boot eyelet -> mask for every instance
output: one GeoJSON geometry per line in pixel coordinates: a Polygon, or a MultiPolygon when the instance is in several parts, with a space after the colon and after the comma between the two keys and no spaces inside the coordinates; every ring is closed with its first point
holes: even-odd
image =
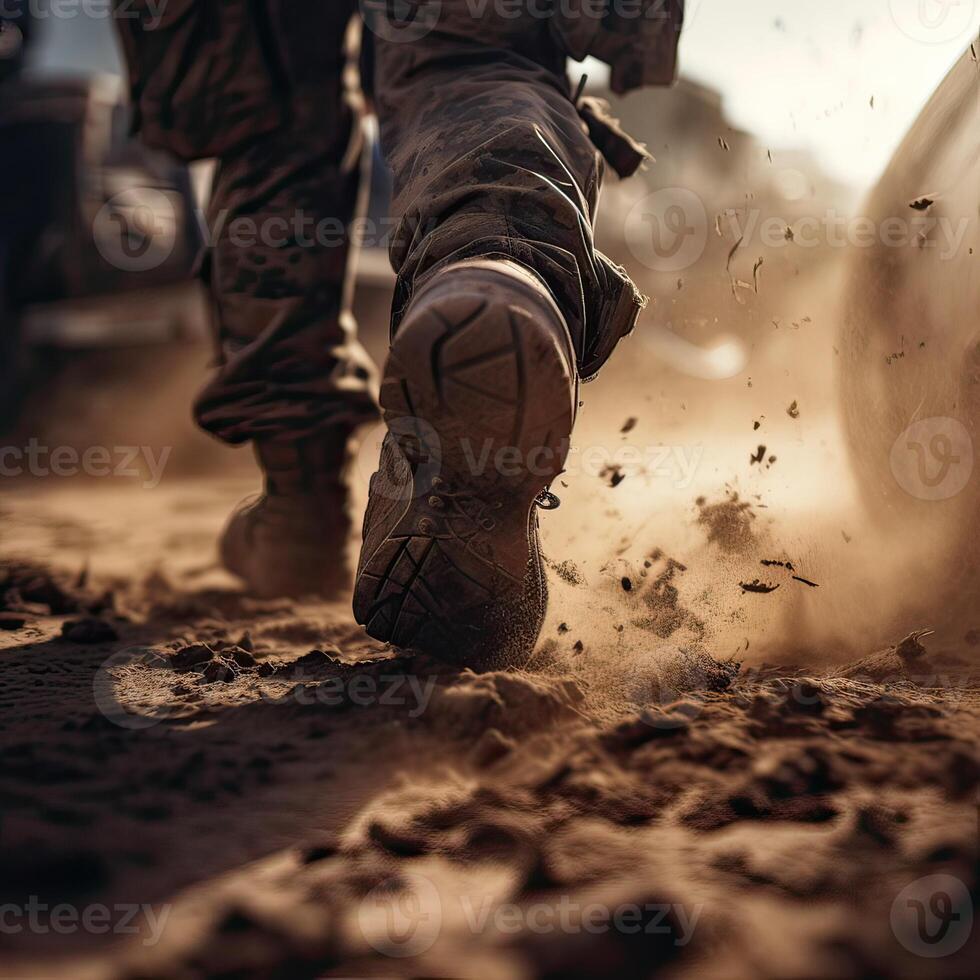
{"type": "Polygon", "coordinates": [[[537,507],[544,510],[556,510],[560,505],[561,501],[554,493],[549,490],[544,490],[539,493],[534,502],[537,507]]]}

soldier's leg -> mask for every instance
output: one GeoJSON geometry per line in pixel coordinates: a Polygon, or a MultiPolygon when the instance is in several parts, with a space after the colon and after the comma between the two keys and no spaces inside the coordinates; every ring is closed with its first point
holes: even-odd
{"type": "Polygon", "coordinates": [[[217,5],[175,0],[151,30],[122,30],[133,74],[134,101],[145,140],[189,158],[216,156],[217,168],[209,214],[212,244],[205,267],[215,310],[217,361],[215,373],[196,403],[195,414],[203,428],[230,444],[252,442],[266,477],[266,494],[234,518],[221,546],[226,563],[261,593],[333,592],[347,582],[342,552],[349,528],[346,488],[342,475],[349,436],[357,425],[376,416],[371,364],[357,340],[349,309],[350,225],[357,205],[361,160],[361,135],[355,97],[346,91],[344,35],[356,4],[351,0],[326,4],[315,0],[233,0],[217,5]]]}
{"type": "Polygon", "coordinates": [[[434,29],[425,33],[426,22],[378,37],[376,96],[384,149],[395,178],[397,229],[391,256],[398,275],[391,353],[382,384],[382,404],[390,433],[382,457],[382,472],[410,472],[409,491],[398,498],[380,477],[372,487],[355,596],[356,617],[378,638],[460,659],[471,666],[497,666],[527,659],[543,620],[546,590],[538,547],[535,503],[555,504],[546,488],[563,467],[576,407],[576,378],[594,374],[623,334],[631,330],[643,301],[626,275],[594,249],[592,228],[603,164],[573,100],[564,70],[565,56],[553,39],[546,20],[501,18],[490,4],[481,18],[465,0],[441,0],[434,29]]]}
{"type": "Polygon", "coordinates": [[[394,214],[400,218],[391,257],[399,276],[394,325],[419,284],[441,265],[465,256],[504,254],[540,275],[563,311],[575,345],[583,378],[591,377],[633,325],[644,302],[625,273],[595,250],[592,229],[605,164],[575,103],[566,71],[566,56],[546,17],[503,17],[491,3],[480,15],[467,0],[440,0],[432,30],[414,39],[407,28],[402,36],[385,30],[377,40],[377,105],[384,151],[395,180],[394,214]]]}

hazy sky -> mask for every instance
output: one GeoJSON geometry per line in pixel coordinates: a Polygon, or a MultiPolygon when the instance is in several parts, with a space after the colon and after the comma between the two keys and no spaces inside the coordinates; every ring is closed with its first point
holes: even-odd
{"type": "MultiPolygon", "coordinates": [[[[688,19],[682,41],[682,70],[722,91],[732,121],[773,147],[807,146],[835,176],[863,188],[872,184],[928,96],[980,30],[980,0],[688,0],[688,19]]],[[[105,20],[88,24],[78,19],[47,22],[53,26],[40,52],[47,67],[80,68],[113,67],[114,54],[109,25],[105,20]]]]}
{"type": "Polygon", "coordinates": [[[732,121],[772,146],[810,146],[833,175],[864,188],[874,181],[927,98],[980,31],[980,0],[688,0],[689,14],[681,46],[682,71],[721,90],[732,121]]]}

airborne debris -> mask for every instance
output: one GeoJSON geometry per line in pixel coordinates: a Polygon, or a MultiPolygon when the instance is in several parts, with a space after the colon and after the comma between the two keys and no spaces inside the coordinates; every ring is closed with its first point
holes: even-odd
{"type": "Polygon", "coordinates": [[[624,481],[626,475],[618,464],[606,464],[600,472],[599,476],[610,488],[614,488],[624,481]]]}
{"type": "Polygon", "coordinates": [[[730,250],[727,257],[726,264],[726,271],[730,272],[730,268],[732,260],[739,247],[740,247],[744,238],[744,235],[739,237],[730,250]]]}
{"type": "MultiPolygon", "coordinates": [[[[687,565],[667,556],[658,547],[644,563],[645,569],[652,567],[653,562],[665,560],[664,570],[651,581],[641,596],[650,613],[633,621],[633,626],[650,631],[662,638],[668,638],[684,626],[699,636],[704,636],[706,625],[681,603],[679,590],[676,581],[687,569],[687,565]]],[[[644,571],[640,574],[645,577],[648,573],[644,571]]]]}
{"type": "Polygon", "coordinates": [[[791,404],[787,409],[787,413],[789,417],[795,420],[800,417],[800,413],[797,400],[793,400],[791,404]]]}
{"type": "Polygon", "coordinates": [[[927,197],[923,197],[909,203],[909,207],[917,211],[923,212],[929,209],[934,204],[934,199],[927,197]]]}
{"type": "MultiPolygon", "coordinates": [[[[762,559],[759,563],[766,567],[775,567],[782,568],[792,573],[797,571],[792,561],[788,560],[762,559]]],[[[817,583],[795,574],[792,574],[792,579],[814,588],[820,587],[817,583]]]]}
{"type": "Polygon", "coordinates": [[[623,424],[619,433],[624,434],[628,433],[634,429],[638,421],[637,417],[629,417],[623,424]]]}
{"type": "Polygon", "coordinates": [[[727,152],[731,151],[730,150],[730,146],[724,138],[719,136],[718,141],[720,148],[727,152]]]}
{"type": "Polygon", "coordinates": [[[749,501],[741,501],[737,493],[732,492],[727,500],[709,505],[704,497],[697,498],[695,502],[700,511],[698,524],[706,528],[708,542],[716,544],[726,552],[737,553],[747,550],[753,542],[752,523],[756,518],[749,501]]]}
{"type": "Polygon", "coordinates": [[[744,593],[767,594],[771,593],[777,590],[781,586],[778,584],[764,583],[759,581],[758,579],[754,579],[751,583],[739,582],[740,587],[744,593]]]}
{"type": "Polygon", "coordinates": [[[750,455],[750,464],[761,464],[764,460],[767,447],[764,445],[759,445],[755,453],[755,454],[750,455]]]}
{"type": "Polygon", "coordinates": [[[559,577],[569,584],[575,586],[580,585],[584,582],[584,577],[576,565],[571,560],[566,560],[559,563],[553,562],[549,562],[552,568],[559,577]]]}

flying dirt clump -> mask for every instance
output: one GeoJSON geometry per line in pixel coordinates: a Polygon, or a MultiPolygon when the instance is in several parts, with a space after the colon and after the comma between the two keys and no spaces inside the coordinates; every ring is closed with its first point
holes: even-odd
{"type": "Polygon", "coordinates": [[[585,580],[581,571],[575,563],[569,560],[558,562],[547,559],[545,559],[548,566],[564,581],[571,585],[576,586],[583,584],[585,580]]]}
{"type": "Polygon", "coordinates": [[[686,565],[665,555],[657,548],[644,563],[646,569],[652,568],[656,562],[665,561],[664,569],[653,578],[649,585],[640,595],[650,614],[634,620],[634,626],[649,630],[665,640],[683,627],[691,629],[695,636],[704,638],[705,623],[682,605],[676,580],[688,570],[686,565]]]}
{"type": "Polygon", "coordinates": [[[738,554],[747,552],[754,543],[753,522],[757,519],[750,502],[741,500],[737,492],[731,492],[726,500],[716,503],[708,503],[705,497],[698,497],[695,502],[699,509],[698,524],[706,529],[709,543],[717,544],[723,551],[738,554]]]}

